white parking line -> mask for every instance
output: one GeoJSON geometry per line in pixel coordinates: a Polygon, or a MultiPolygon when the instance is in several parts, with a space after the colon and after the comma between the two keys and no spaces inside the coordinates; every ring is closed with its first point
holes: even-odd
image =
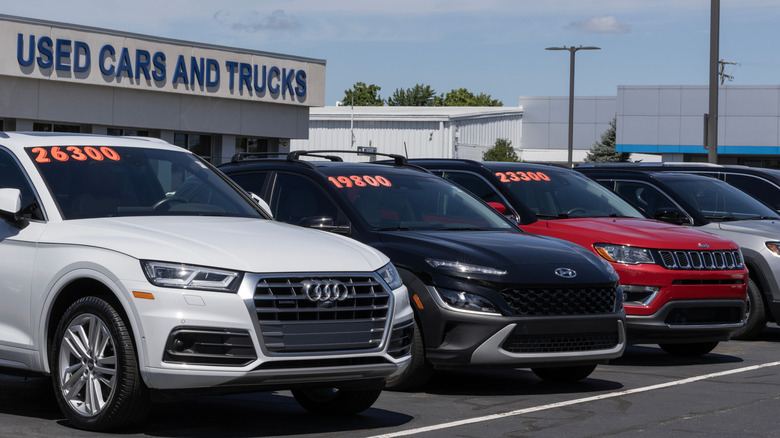
{"type": "Polygon", "coordinates": [[[780,365],[780,361],[773,362],[692,377],[680,380],[659,384],[589,397],[565,401],[507,412],[446,423],[373,436],[368,438],[389,438],[407,436],[466,425],[495,420],[515,416],[552,409],[606,399],[682,385],[708,379],[734,374],[742,373],[780,365]]]}

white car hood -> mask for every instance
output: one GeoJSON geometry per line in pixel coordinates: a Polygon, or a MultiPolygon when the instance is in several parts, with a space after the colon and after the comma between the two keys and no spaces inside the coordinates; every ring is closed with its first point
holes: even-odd
{"type": "Polygon", "coordinates": [[[389,259],[381,252],[348,238],[330,233],[298,227],[274,221],[244,218],[172,216],[168,217],[132,217],[88,219],[49,223],[40,239],[41,244],[66,244],[99,247],[119,252],[138,259],[183,263],[251,272],[363,272],[376,270],[388,263],[389,259]]]}
{"type": "Polygon", "coordinates": [[[774,240],[780,240],[780,221],[774,220],[742,220],[744,221],[722,222],[718,223],[719,228],[722,230],[734,233],[747,234],[757,236],[762,236],[774,240]]]}

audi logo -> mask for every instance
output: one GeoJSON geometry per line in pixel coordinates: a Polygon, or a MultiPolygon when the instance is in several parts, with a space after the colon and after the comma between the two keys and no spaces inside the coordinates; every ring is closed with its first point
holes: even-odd
{"type": "Polygon", "coordinates": [[[565,278],[572,278],[576,277],[577,273],[573,270],[569,268],[556,268],[554,272],[556,275],[565,278]]]}
{"type": "Polygon", "coordinates": [[[325,302],[344,301],[350,294],[349,289],[343,282],[332,280],[307,280],[302,283],[302,291],[311,302],[325,302]]]}

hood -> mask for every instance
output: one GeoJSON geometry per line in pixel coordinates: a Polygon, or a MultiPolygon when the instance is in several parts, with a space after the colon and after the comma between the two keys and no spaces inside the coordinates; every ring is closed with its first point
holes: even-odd
{"type": "MultiPolygon", "coordinates": [[[[744,220],[742,221],[732,221],[715,223],[719,229],[731,233],[744,234],[761,237],[765,237],[766,239],[775,241],[780,240],[780,221],[776,220],[744,220]]],[[[733,240],[737,240],[736,236],[733,240]]]]}
{"type": "Polygon", "coordinates": [[[606,243],[656,249],[686,250],[699,249],[706,247],[710,249],[734,249],[738,246],[730,240],[713,234],[663,222],[646,219],[622,218],[574,218],[545,221],[549,232],[535,229],[532,231],[578,243],[589,248],[595,243],[606,243]]]}
{"type": "MultiPolygon", "coordinates": [[[[500,282],[532,284],[612,283],[617,280],[617,275],[608,263],[578,245],[558,239],[530,234],[516,233],[462,231],[395,231],[382,233],[382,243],[379,249],[390,257],[394,264],[416,271],[437,271],[424,261],[430,258],[495,268],[508,271],[506,275],[500,278],[500,282]],[[569,268],[577,272],[577,279],[565,279],[554,274],[556,268],[569,268]]],[[[495,281],[499,279],[483,276],[485,281],[495,281]]],[[[452,276],[453,272],[439,271],[452,276]]],[[[473,278],[480,278],[479,274],[469,276],[473,278]]]]}
{"type": "Polygon", "coordinates": [[[348,238],[330,233],[298,227],[274,221],[231,217],[207,217],[171,216],[167,217],[131,217],[72,220],[49,224],[41,238],[40,243],[66,244],[97,247],[119,252],[134,258],[208,266],[250,272],[364,272],[373,271],[388,263],[388,258],[374,249],[348,238]]]}

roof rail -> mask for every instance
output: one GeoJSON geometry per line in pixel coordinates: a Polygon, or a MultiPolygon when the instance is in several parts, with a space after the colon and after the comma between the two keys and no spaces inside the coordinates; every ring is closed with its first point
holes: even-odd
{"type": "Polygon", "coordinates": [[[308,156],[328,159],[332,161],[343,161],[343,159],[337,156],[329,155],[322,155],[324,154],[337,153],[356,154],[365,155],[382,156],[394,159],[394,164],[399,165],[408,165],[407,158],[401,155],[395,154],[388,154],[376,152],[355,151],[349,150],[320,150],[316,151],[298,150],[290,152],[287,156],[288,161],[293,161],[297,160],[302,156],[308,156]]]}
{"type": "Polygon", "coordinates": [[[287,154],[283,152],[243,152],[241,153],[237,153],[232,156],[231,162],[238,162],[246,160],[250,158],[265,158],[271,156],[283,156],[287,154]]]}

